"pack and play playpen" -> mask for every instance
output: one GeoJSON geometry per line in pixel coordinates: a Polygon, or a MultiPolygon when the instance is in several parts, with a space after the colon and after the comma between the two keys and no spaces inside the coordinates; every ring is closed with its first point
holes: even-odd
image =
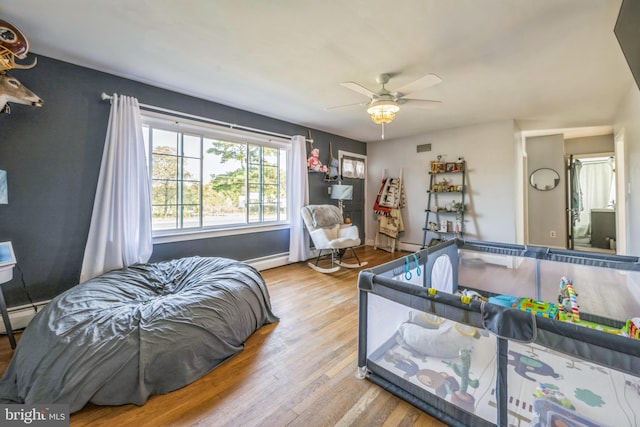
{"type": "Polygon", "coordinates": [[[640,265],[638,258],[484,242],[472,242],[455,239],[362,272],[359,276],[359,328],[358,375],[372,381],[450,425],[463,426],[632,426],[640,425],[640,332],[636,329],[640,315],[640,265]]]}

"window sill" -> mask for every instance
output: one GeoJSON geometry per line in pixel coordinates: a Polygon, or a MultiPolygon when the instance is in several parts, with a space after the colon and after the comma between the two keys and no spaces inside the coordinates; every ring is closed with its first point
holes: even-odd
{"type": "Polygon", "coordinates": [[[160,244],[184,241],[222,237],[229,236],[264,232],[288,229],[290,228],[290,223],[285,223],[271,224],[263,225],[245,226],[231,227],[219,229],[213,229],[186,231],[185,230],[177,231],[157,232],[153,237],[153,244],[160,244]]]}

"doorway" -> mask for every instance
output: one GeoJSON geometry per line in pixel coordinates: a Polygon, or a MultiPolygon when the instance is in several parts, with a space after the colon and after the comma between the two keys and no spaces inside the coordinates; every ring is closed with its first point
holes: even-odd
{"type": "Polygon", "coordinates": [[[617,247],[616,223],[617,201],[616,155],[612,152],[606,153],[572,155],[567,158],[567,166],[568,175],[567,182],[568,228],[567,245],[569,249],[584,251],[608,253],[616,253],[617,247]]]}
{"type": "Polygon", "coordinates": [[[364,211],[366,204],[366,179],[367,157],[368,156],[339,149],[338,156],[339,164],[338,168],[342,183],[353,187],[353,199],[343,203],[343,211],[344,217],[349,219],[352,223],[358,227],[360,238],[362,242],[366,241],[365,230],[365,216],[364,211]]]}
{"type": "MultiPolygon", "coordinates": [[[[519,201],[516,227],[517,243],[527,245],[537,245],[585,251],[593,251],[611,254],[626,255],[628,236],[626,224],[627,206],[630,190],[627,180],[626,159],[625,128],[620,128],[614,133],[612,128],[608,126],[600,127],[574,128],[527,131],[522,131],[515,140],[518,176],[517,196],[519,201]],[[609,232],[603,236],[610,246],[602,248],[595,247],[590,243],[581,246],[576,244],[574,237],[585,229],[573,230],[572,221],[569,175],[569,157],[567,153],[572,153],[575,158],[588,157],[613,157],[613,165],[615,169],[615,200],[614,215],[605,211],[604,216],[609,218],[613,215],[615,219],[615,234],[609,232]],[[532,203],[528,196],[529,182],[529,171],[534,163],[539,160],[539,153],[531,152],[528,145],[531,138],[562,134],[564,142],[558,141],[558,147],[551,145],[545,149],[542,155],[544,159],[560,159],[560,164],[555,170],[561,171],[562,183],[558,189],[561,193],[558,203],[549,203],[544,206],[545,220],[549,217],[558,218],[562,225],[553,224],[559,238],[557,244],[538,243],[530,238],[531,231],[540,227],[540,218],[533,216],[530,211],[532,203]],[[615,250],[610,249],[612,235],[615,240],[615,250]],[[561,205],[559,212],[554,208],[561,205]]],[[[612,210],[608,202],[603,209],[612,210]]]]}

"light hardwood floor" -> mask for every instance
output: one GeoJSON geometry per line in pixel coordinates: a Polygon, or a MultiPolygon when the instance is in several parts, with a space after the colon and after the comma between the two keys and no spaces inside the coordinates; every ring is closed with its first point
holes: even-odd
{"type": "MultiPolygon", "coordinates": [[[[279,322],[261,328],[249,338],[243,351],[196,382],[166,395],[152,396],[144,406],[127,405],[116,407],[103,407],[90,404],[71,416],[71,426],[303,426],[441,426],[445,425],[369,381],[356,379],[357,337],[357,270],[344,269],[334,274],[321,274],[300,263],[263,271],[274,311],[280,318],[279,322]]],[[[393,254],[364,246],[356,252],[370,266],[384,263],[407,254],[399,252],[393,254]]],[[[12,354],[6,337],[0,337],[0,370],[4,372],[12,354]]]]}

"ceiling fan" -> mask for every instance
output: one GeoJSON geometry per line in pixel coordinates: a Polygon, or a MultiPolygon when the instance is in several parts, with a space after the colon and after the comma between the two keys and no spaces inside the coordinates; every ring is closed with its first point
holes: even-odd
{"type": "Polygon", "coordinates": [[[380,74],[376,79],[377,83],[381,85],[381,89],[376,92],[369,89],[355,82],[345,82],[341,83],[342,86],[364,95],[370,98],[369,102],[365,104],[361,103],[335,107],[331,108],[337,108],[348,107],[357,105],[361,106],[366,105],[368,113],[374,123],[383,125],[383,132],[382,136],[384,139],[384,124],[392,122],[401,105],[406,105],[412,107],[432,109],[436,107],[442,102],[438,101],[413,98],[408,98],[411,94],[423,90],[441,83],[442,79],[436,75],[430,73],[412,82],[401,87],[395,92],[389,91],[385,86],[389,81],[392,76],[389,74],[380,74]]]}

